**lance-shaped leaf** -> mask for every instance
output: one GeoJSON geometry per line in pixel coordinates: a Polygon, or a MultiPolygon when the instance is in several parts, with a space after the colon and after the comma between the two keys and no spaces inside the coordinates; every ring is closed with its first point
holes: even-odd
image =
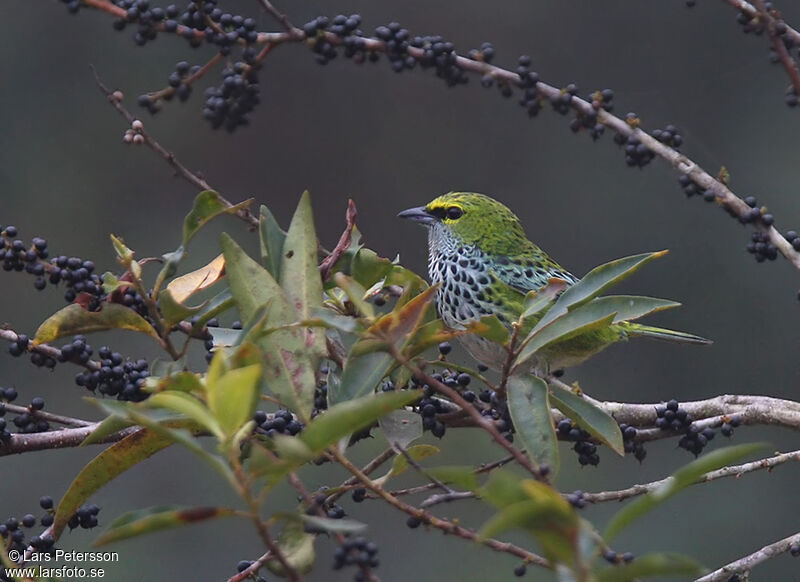
{"type": "Polygon", "coordinates": [[[203,304],[201,310],[197,313],[194,325],[195,329],[200,328],[206,324],[209,320],[234,307],[235,305],[232,294],[229,288],[224,288],[212,298],[203,304]]]}
{"type": "Polygon", "coordinates": [[[508,342],[510,335],[510,331],[499,319],[496,315],[481,316],[481,318],[468,324],[465,331],[478,335],[496,343],[504,345],[508,342]]]}
{"type": "Polygon", "coordinates": [[[286,236],[272,214],[266,206],[260,206],[259,227],[260,244],[262,264],[276,280],[280,278],[280,269],[282,260],[284,240],[286,236]]]}
{"type": "MultiPolygon", "coordinates": [[[[264,354],[263,379],[270,391],[286,406],[294,411],[304,420],[308,419],[312,408],[315,385],[314,369],[310,364],[307,351],[311,346],[307,344],[302,329],[290,328],[273,332],[259,339],[258,344],[264,354]]],[[[252,322],[258,314],[258,309],[270,303],[265,325],[271,327],[278,327],[294,323],[298,320],[296,311],[288,301],[284,292],[271,275],[255,261],[248,256],[227,234],[222,235],[223,252],[225,256],[230,287],[243,320],[252,322]]]]}
{"type": "Polygon", "coordinates": [[[595,573],[595,581],[600,582],[626,582],[652,576],[675,576],[675,575],[696,577],[702,574],[704,570],[697,562],[685,556],[675,554],[659,553],[649,553],[641,556],[637,556],[635,560],[629,564],[615,566],[603,569],[595,573]]]}
{"type": "Polygon", "coordinates": [[[607,527],[603,537],[609,541],[632,522],[684,489],[700,480],[704,474],[730,464],[754,453],[765,446],[763,443],[749,443],[715,450],[695,460],[678,470],[659,487],[627,505],[613,516],[607,527]]]}
{"type": "Polygon", "coordinates": [[[359,313],[372,320],[375,316],[375,311],[373,305],[367,301],[366,294],[366,289],[359,283],[352,278],[340,272],[334,273],[333,279],[337,286],[345,293],[347,297],[359,313]]]}
{"type": "Polygon", "coordinates": [[[478,485],[477,476],[473,467],[469,466],[440,466],[432,468],[426,470],[427,474],[439,480],[444,483],[454,485],[459,488],[471,491],[478,491],[478,485]]]}
{"type": "Polygon", "coordinates": [[[423,432],[422,419],[420,414],[405,410],[397,410],[379,420],[379,425],[390,445],[394,447],[396,445],[405,448],[412,442],[422,436],[423,432]]]}
{"type": "Polygon", "coordinates": [[[368,426],[387,414],[420,398],[420,392],[413,390],[404,390],[364,396],[364,397],[336,404],[310,422],[297,438],[303,442],[315,453],[320,453],[328,447],[343,438],[368,426]]]}
{"type": "Polygon", "coordinates": [[[664,299],[640,296],[613,295],[592,299],[587,305],[592,305],[595,309],[604,310],[617,313],[612,323],[617,323],[623,321],[629,321],[637,319],[652,313],[680,306],[680,303],[664,299]]]}
{"type": "MultiPolygon", "coordinates": [[[[439,453],[440,449],[436,446],[424,444],[420,444],[408,448],[406,452],[410,458],[416,462],[439,453]]],[[[398,476],[407,470],[410,465],[406,456],[402,454],[398,454],[394,459],[393,464],[388,476],[398,476]]]]}
{"type": "Polygon", "coordinates": [[[158,295],[158,306],[163,316],[166,327],[171,327],[175,324],[191,317],[197,313],[202,309],[202,305],[193,307],[184,305],[176,301],[169,289],[164,289],[158,295]]]}
{"type": "Polygon", "coordinates": [[[528,318],[536,315],[550,305],[567,286],[567,281],[559,278],[550,278],[545,287],[537,291],[531,291],[526,295],[523,307],[522,319],[528,318]]]}
{"type": "Polygon", "coordinates": [[[250,204],[251,200],[247,200],[235,205],[230,205],[222,201],[218,193],[209,189],[200,193],[195,199],[192,210],[188,213],[184,220],[182,245],[186,247],[191,238],[207,223],[214,218],[222,214],[233,214],[246,207],[250,204]]]}
{"type": "MultiPolygon", "coordinates": [[[[287,296],[289,303],[294,306],[298,317],[302,320],[310,319],[315,308],[321,307],[323,291],[322,281],[318,266],[318,242],[314,226],[310,197],[306,190],[301,198],[291,222],[283,245],[279,281],[287,296]]],[[[305,350],[309,358],[311,366],[316,369],[322,356],[325,352],[325,336],[323,330],[313,327],[306,327],[299,331],[304,337],[305,350]]]]}
{"type": "MultiPolygon", "coordinates": [[[[281,553],[291,567],[295,569],[298,573],[303,574],[311,570],[315,559],[314,542],[315,536],[305,532],[302,522],[293,520],[287,522],[279,535],[277,543],[281,553]]],[[[280,576],[286,576],[287,572],[279,560],[273,559],[266,563],[267,568],[273,573],[280,576]]]]}
{"type": "Polygon", "coordinates": [[[493,537],[506,530],[517,528],[523,529],[533,536],[541,545],[549,560],[574,566],[579,559],[577,544],[579,532],[579,519],[574,509],[558,491],[543,483],[531,480],[521,480],[519,486],[524,499],[510,504],[504,507],[484,525],[480,532],[481,537],[493,537]]]}
{"type": "Polygon", "coordinates": [[[372,249],[362,248],[355,254],[352,263],[351,270],[353,279],[365,288],[369,288],[381,281],[387,276],[394,266],[393,262],[386,258],[378,256],[372,249]]]}
{"type": "Polygon", "coordinates": [[[171,506],[159,506],[124,514],[112,522],[107,531],[94,541],[94,546],[99,546],[129,538],[162,530],[175,528],[221,517],[227,517],[237,515],[234,509],[220,507],[204,507],[182,508],[171,506]]]}
{"type": "MultiPolygon", "coordinates": [[[[252,417],[259,398],[259,380],[262,371],[260,363],[227,371],[221,377],[207,380],[206,391],[209,409],[221,427],[223,432],[227,437],[231,436],[252,417]]],[[[223,357],[221,353],[214,356],[218,358],[223,357]]]]}
{"type": "Polygon", "coordinates": [[[543,328],[536,327],[523,342],[523,347],[515,363],[519,365],[529,359],[539,350],[555,342],[565,340],[578,335],[610,326],[616,315],[615,311],[608,312],[609,306],[602,305],[596,306],[591,303],[566,313],[543,328]]]}
{"type": "Polygon", "coordinates": [[[174,300],[182,305],[190,296],[213,285],[223,277],[225,272],[225,265],[224,256],[221,254],[206,265],[196,270],[173,279],[167,286],[174,300]]]}
{"type": "Polygon", "coordinates": [[[172,444],[171,440],[148,430],[139,430],[110,446],[89,462],[75,478],[58,505],[53,526],[53,536],[58,539],[71,517],[90,496],[113,479],[133,466],[172,444]]]}
{"type": "Polygon", "coordinates": [[[624,455],[624,446],[621,432],[615,419],[604,410],[598,407],[576,394],[557,385],[551,385],[550,399],[553,406],[591,435],[607,445],[619,455],[624,455]]]}
{"type": "MultiPolygon", "coordinates": [[[[429,288],[402,306],[380,317],[366,332],[366,337],[353,345],[342,374],[341,384],[334,394],[329,395],[331,402],[335,403],[344,402],[371,392],[395,363],[394,357],[385,351],[370,351],[385,349],[389,343],[402,352],[418,328],[433,298],[434,288],[429,288]]],[[[337,272],[336,277],[344,276],[337,272]]]]}
{"type": "Polygon", "coordinates": [[[104,303],[102,309],[96,312],[91,312],[74,303],[58,311],[43,322],[37,331],[33,341],[35,345],[50,342],[61,337],[117,329],[124,329],[144,333],[158,340],[158,335],[151,325],[142,317],[130,308],[114,303],[104,303]]]}
{"type": "Polygon", "coordinates": [[[558,473],[559,466],[558,443],[553,425],[547,384],[539,378],[529,373],[524,375],[512,374],[508,379],[507,386],[508,408],[517,434],[529,457],[539,466],[547,466],[553,475],[558,473]]]}
{"type": "Polygon", "coordinates": [[[161,408],[182,414],[191,419],[206,430],[214,435],[220,440],[224,438],[226,434],[221,424],[203,404],[196,398],[187,393],[171,390],[152,395],[146,402],[148,407],[157,408],[161,408]]]}
{"type": "Polygon", "coordinates": [[[539,322],[533,331],[537,331],[561,316],[568,311],[595,297],[609,287],[619,282],[633,273],[645,264],[666,254],[669,251],[663,251],[640,254],[615,260],[596,267],[584,276],[581,280],[564,291],[553,306],[539,322]]]}

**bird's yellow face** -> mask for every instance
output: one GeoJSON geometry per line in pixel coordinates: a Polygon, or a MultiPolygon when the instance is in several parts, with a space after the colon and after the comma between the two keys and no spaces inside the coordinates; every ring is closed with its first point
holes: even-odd
{"type": "Polygon", "coordinates": [[[518,219],[505,205],[485,195],[477,193],[451,192],[436,198],[423,207],[414,208],[401,212],[398,216],[413,220],[431,229],[431,242],[440,239],[457,244],[474,245],[487,253],[506,254],[525,252],[530,245],[518,219]]]}

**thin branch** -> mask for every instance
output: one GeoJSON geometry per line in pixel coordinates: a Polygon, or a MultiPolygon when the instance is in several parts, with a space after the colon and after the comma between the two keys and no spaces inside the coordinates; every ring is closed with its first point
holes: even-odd
{"type": "MultiPolygon", "coordinates": [[[[759,12],[758,8],[753,4],[750,3],[745,0],[724,0],[730,5],[740,11],[752,17],[758,16],[759,12]]],[[[787,36],[796,44],[800,44],[800,31],[792,27],[787,24],[787,36]]]]}
{"type": "MultiPolygon", "coordinates": [[[[173,153],[168,151],[142,128],[137,132],[142,135],[146,144],[163,158],[168,164],[174,168],[177,174],[201,190],[215,190],[207,181],[190,170],[179,161],[173,153]]],[[[118,94],[103,84],[96,70],[92,67],[93,72],[97,86],[116,110],[131,124],[137,119],[122,104],[118,94]]],[[[247,208],[237,210],[236,215],[253,227],[258,226],[258,219],[247,208]]],[[[218,193],[218,199],[230,209],[235,205],[218,193]]]]}
{"type": "Polygon", "coordinates": [[[22,406],[6,403],[2,405],[5,410],[17,414],[28,413],[31,417],[72,427],[79,427],[96,426],[95,422],[85,420],[56,414],[40,410],[36,410],[29,406],[22,406]]]}
{"type": "Polygon", "coordinates": [[[259,0],[264,10],[279,22],[289,34],[303,38],[304,38],[303,31],[293,26],[285,13],[281,13],[269,0],[259,0]]]}
{"type": "MultiPolygon", "coordinates": [[[[369,475],[387,461],[395,456],[395,452],[392,448],[388,448],[367,463],[361,470],[362,474],[369,475]]],[[[338,487],[339,491],[331,495],[327,499],[327,501],[334,501],[340,498],[348,489],[359,482],[358,478],[355,476],[351,476],[338,487]]]]}
{"type": "Polygon", "coordinates": [[[443,490],[447,494],[454,494],[457,492],[436,478],[428,474],[411,456],[406,449],[397,442],[395,442],[394,446],[403,456],[409,464],[411,466],[428,480],[435,486],[443,490]]]}
{"type": "Polygon", "coordinates": [[[790,551],[792,547],[800,544],[800,533],[796,533],[783,539],[768,545],[749,555],[728,564],[696,580],[696,582],[720,582],[730,580],[733,575],[747,573],[754,567],[764,562],[777,556],[790,551]]]}
{"type": "Polygon", "coordinates": [[[763,21],[772,44],[775,51],[777,53],[781,63],[790,79],[796,95],[800,96],[800,71],[798,71],[797,65],[786,46],[781,35],[777,34],[776,19],[769,12],[765,6],[764,0],[753,0],[758,12],[758,18],[763,21]]]}
{"type": "Polygon", "coordinates": [[[479,536],[476,532],[448,520],[434,516],[422,509],[411,506],[398,499],[373,482],[369,477],[362,472],[334,447],[330,452],[334,458],[356,477],[365,487],[397,509],[404,512],[420,521],[444,532],[465,539],[479,543],[496,551],[507,553],[523,559],[528,563],[547,568],[551,567],[550,562],[542,557],[513,544],[479,536]]]}
{"type": "Polygon", "coordinates": [[[266,563],[274,558],[271,552],[268,551],[260,557],[244,570],[233,576],[228,579],[227,582],[243,582],[254,577],[257,573],[266,563]]]}
{"type": "Polygon", "coordinates": [[[319,267],[323,281],[324,282],[328,280],[330,276],[330,272],[333,267],[346,250],[350,247],[352,239],[352,233],[357,216],[357,209],[353,199],[348,199],[348,205],[346,213],[346,226],[335,247],[325,259],[321,263],[319,267]]]}
{"type": "MultiPolygon", "coordinates": [[[[54,359],[58,361],[61,356],[61,350],[45,343],[35,345],[30,341],[27,348],[29,352],[35,352],[54,359]]],[[[0,330],[0,338],[12,342],[18,342],[19,334],[6,326],[0,330]]],[[[91,371],[99,370],[101,367],[100,363],[93,360],[90,360],[85,363],[79,363],[69,360],[70,362],[75,363],[86,368],[91,371]]]]}
{"type": "MultiPolygon", "coordinates": [[[[78,447],[101,423],[93,423],[87,426],[36,433],[13,433],[8,441],[0,443],[0,456],[52,449],[78,447]]],[[[93,444],[102,444],[116,442],[143,428],[135,426],[117,432],[105,437],[93,444]]]]}
{"type": "Polygon", "coordinates": [[[420,504],[420,508],[425,508],[442,503],[448,503],[457,500],[474,498],[478,497],[473,491],[465,491],[461,492],[457,491],[452,491],[448,493],[431,495],[420,504]]]}
{"type": "MultiPolygon", "coordinates": [[[[800,462],[800,449],[787,453],[782,453],[762,459],[738,465],[725,467],[707,473],[698,479],[697,483],[705,483],[728,477],[739,477],[747,473],[762,470],[767,470],[771,472],[774,467],[791,461],[800,462]]],[[[649,483],[636,485],[625,489],[613,491],[607,491],[595,493],[584,493],[582,497],[585,501],[592,503],[600,503],[610,501],[621,501],[651,492],[666,484],[672,477],[669,477],[649,483]]]]}

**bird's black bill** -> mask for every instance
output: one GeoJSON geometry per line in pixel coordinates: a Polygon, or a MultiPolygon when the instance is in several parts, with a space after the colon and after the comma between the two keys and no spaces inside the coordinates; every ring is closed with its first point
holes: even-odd
{"type": "Polygon", "coordinates": [[[421,224],[432,224],[437,220],[436,217],[428,212],[425,207],[418,207],[405,210],[401,212],[396,216],[408,219],[421,224]]]}

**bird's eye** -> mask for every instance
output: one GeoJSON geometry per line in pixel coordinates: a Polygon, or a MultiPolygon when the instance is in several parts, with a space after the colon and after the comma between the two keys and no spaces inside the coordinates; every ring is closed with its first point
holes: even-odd
{"type": "Polygon", "coordinates": [[[447,208],[446,214],[447,218],[451,220],[455,220],[459,218],[463,215],[463,211],[461,208],[454,206],[447,208]]]}

